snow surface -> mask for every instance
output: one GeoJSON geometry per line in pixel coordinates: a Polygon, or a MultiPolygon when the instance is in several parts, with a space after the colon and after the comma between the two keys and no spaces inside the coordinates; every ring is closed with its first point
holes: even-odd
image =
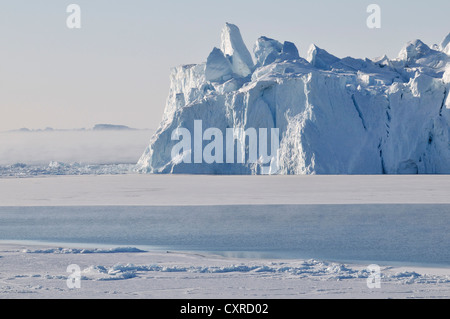
{"type": "Polygon", "coordinates": [[[281,139],[278,163],[283,174],[450,174],[450,107],[449,88],[450,51],[449,35],[440,44],[431,47],[419,40],[408,42],[396,58],[359,59],[348,57],[341,59],[314,45],[309,50],[307,59],[299,58],[297,48],[290,42],[283,43],[264,37],[258,39],[254,48],[254,63],[243,41],[238,26],[227,24],[222,32],[221,49],[214,49],[206,63],[179,67],[172,70],[170,91],[162,123],[136,167],[146,173],[229,174],[260,174],[262,165],[238,164],[188,164],[172,160],[171,151],[177,141],[171,141],[171,134],[176,129],[182,127],[192,131],[194,120],[203,120],[203,128],[219,128],[225,134],[226,128],[279,128],[281,139]]]}
{"type": "Polygon", "coordinates": [[[183,299],[212,298],[218,299],[227,298],[235,299],[320,298],[449,298],[450,284],[449,269],[399,267],[381,266],[381,289],[367,289],[368,265],[358,264],[350,265],[312,260],[281,260],[273,261],[253,259],[239,259],[203,254],[168,252],[145,252],[139,251],[127,252],[117,247],[118,253],[96,251],[92,253],[82,253],[83,249],[62,254],[60,248],[14,244],[0,244],[0,299],[17,298],[55,298],[59,299],[96,298],[153,298],[162,299],[179,298],[183,299]],[[66,271],[68,266],[76,263],[81,269],[81,289],[69,289],[66,283],[69,275],[66,271]]]}
{"type": "Polygon", "coordinates": [[[448,194],[450,183],[447,176],[224,176],[145,175],[136,174],[115,176],[62,176],[0,179],[1,232],[0,247],[0,298],[298,298],[450,298],[450,272],[447,266],[429,265],[417,258],[421,256],[431,261],[435,258],[447,258],[448,237],[447,208],[450,201],[448,194]],[[373,263],[350,255],[334,258],[329,252],[360,254],[365,244],[370,256],[379,247],[387,248],[384,256],[408,256],[401,262],[379,262],[382,269],[382,289],[367,289],[367,266],[373,263]],[[313,247],[314,252],[327,252],[315,259],[283,256],[275,257],[268,244],[302,248],[313,247]],[[81,289],[70,290],[66,285],[67,267],[72,264],[80,265],[82,272],[81,289]],[[310,230],[309,243],[288,239],[288,234],[297,234],[294,223],[310,230]],[[207,253],[201,252],[193,246],[175,247],[176,240],[187,244],[186,240],[205,241],[217,247],[204,247],[207,253]],[[287,204],[303,205],[314,204],[301,214],[287,204]],[[207,225],[229,225],[221,230],[208,230],[207,225]],[[236,243],[253,251],[223,251],[236,248],[236,243]],[[378,209],[379,219],[372,204],[390,204],[378,209]],[[235,205],[249,204],[247,211],[235,205]],[[227,214],[236,214],[238,218],[226,218],[227,214]],[[165,237],[158,235],[158,224],[165,237]],[[335,212],[332,204],[340,204],[335,212]],[[259,251],[252,244],[261,244],[259,251]]]}
{"type": "Polygon", "coordinates": [[[52,176],[28,178],[0,178],[0,206],[93,206],[97,205],[130,206],[136,205],[147,206],[260,205],[346,204],[450,204],[450,179],[446,176],[326,176],[212,176],[124,174],[126,175],[78,176],[52,176]]]}

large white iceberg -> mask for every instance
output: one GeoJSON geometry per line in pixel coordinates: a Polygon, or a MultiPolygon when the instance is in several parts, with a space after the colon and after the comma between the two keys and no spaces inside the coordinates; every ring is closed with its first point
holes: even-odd
{"type": "MultiPolygon", "coordinates": [[[[264,172],[264,165],[272,167],[270,173],[294,174],[450,174],[450,99],[448,94],[450,87],[450,35],[439,45],[429,46],[419,40],[406,44],[397,58],[357,59],[349,57],[341,59],[314,45],[309,50],[307,59],[301,58],[295,45],[289,42],[282,43],[266,37],[259,38],[254,47],[254,60],[244,44],[238,27],[228,23],[223,30],[221,47],[213,50],[205,63],[174,68],[170,76],[171,84],[163,121],[137,165],[139,171],[147,173],[218,174],[260,174],[264,172]],[[225,135],[228,128],[246,130],[250,128],[279,129],[280,146],[271,163],[186,163],[180,159],[194,154],[183,154],[173,157],[172,150],[179,141],[172,135],[180,127],[194,133],[194,122],[202,120],[203,128],[217,128],[225,135]]],[[[241,142],[246,145],[245,134],[241,142]]],[[[203,148],[210,142],[203,141],[203,148]]]]}

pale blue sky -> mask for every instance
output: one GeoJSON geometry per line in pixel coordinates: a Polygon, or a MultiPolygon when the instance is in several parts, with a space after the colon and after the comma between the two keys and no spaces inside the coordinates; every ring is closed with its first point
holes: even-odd
{"type": "Polygon", "coordinates": [[[226,21],[238,25],[250,50],[258,37],[264,35],[282,41],[293,41],[299,48],[301,55],[305,56],[309,45],[313,43],[340,57],[350,56],[371,58],[385,54],[394,58],[407,41],[419,38],[428,44],[439,43],[450,30],[450,0],[409,1],[320,0],[311,1],[291,0],[231,0],[225,1],[203,0],[174,0],[170,1],[126,0],[1,0],[0,5],[0,131],[23,127],[42,128],[49,126],[56,128],[90,127],[97,123],[122,124],[140,128],[156,128],[160,121],[168,91],[170,66],[204,62],[212,48],[219,45],[221,29],[226,21]],[[82,11],[82,30],[69,30],[66,26],[66,7],[72,3],[80,4],[82,11]],[[382,9],[382,29],[371,30],[366,27],[366,7],[372,3],[378,3],[382,9]]]}

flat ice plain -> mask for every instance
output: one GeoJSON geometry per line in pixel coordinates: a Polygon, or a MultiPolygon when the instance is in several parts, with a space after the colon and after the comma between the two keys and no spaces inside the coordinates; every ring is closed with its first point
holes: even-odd
{"type": "Polygon", "coordinates": [[[450,198],[448,194],[450,179],[445,176],[173,176],[128,174],[113,176],[68,176],[0,179],[0,298],[450,298],[450,259],[447,247],[450,243],[450,198]],[[65,271],[70,264],[78,264],[82,271],[81,289],[69,289],[66,284],[69,274],[65,271]],[[369,274],[367,267],[373,263],[379,263],[382,273],[381,289],[369,289],[367,285],[369,274]]]}

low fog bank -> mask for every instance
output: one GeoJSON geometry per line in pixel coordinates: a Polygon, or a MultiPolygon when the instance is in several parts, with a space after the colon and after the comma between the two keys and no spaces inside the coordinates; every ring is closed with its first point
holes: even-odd
{"type": "Polygon", "coordinates": [[[102,164],[110,164],[125,163],[129,164],[136,163],[148,145],[154,130],[146,129],[148,130],[79,130],[65,131],[59,130],[35,131],[27,132],[23,131],[7,132],[0,133],[0,165],[9,165],[20,163],[31,165],[46,165],[53,161],[67,163],[102,164]]]}

